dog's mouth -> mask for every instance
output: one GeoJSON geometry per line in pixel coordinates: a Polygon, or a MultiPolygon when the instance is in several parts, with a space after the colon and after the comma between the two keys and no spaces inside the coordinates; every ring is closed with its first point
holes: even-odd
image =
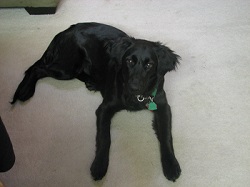
{"type": "Polygon", "coordinates": [[[134,80],[134,82],[130,81],[132,82],[129,81],[126,85],[127,90],[130,95],[142,95],[144,93],[145,89],[144,85],[143,83],[139,83],[139,81],[135,82],[134,80]]]}
{"type": "Polygon", "coordinates": [[[146,89],[141,86],[127,85],[127,90],[129,95],[134,96],[141,95],[145,95],[146,94],[145,91],[146,89]]]}
{"type": "Polygon", "coordinates": [[[129,97],[132,97],[139,102],[144,102],[144,101],[152,99],[153,95],[152,97],[152,92],[154,92],[150,89],[148,89],[144,88],[146,89],[135,90],[137,91],[128,89],[128,93],[127,94],[131,96],[129,97]]]}
{"type": "Polygon", "coordinates": [[[129,95],[133,97],[139,98],[140,101],[142,98],[146,98],[150,96],[151,96],[151,94],[154,90],[156,86],[156,83],[152,82],[150,84],[146,83],[137,84],[125,83],[124,86],[124,90],[127,96],[128,95],[129,95]]]}

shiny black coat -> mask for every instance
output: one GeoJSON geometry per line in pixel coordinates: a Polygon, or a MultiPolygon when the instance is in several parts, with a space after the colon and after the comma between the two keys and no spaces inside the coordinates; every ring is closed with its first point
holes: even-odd
{"type": "Polygon", "coordinates": [[[153,42],[130,37],[122,31],[111,26],[97,23],[81,23],[72,26],[66,30],[56,35],[43,55],[38,61],[27,70],[24,79],[19,85],[15,93],[12,103],[13,104],[18,100],[25,101],[32,97],[35,91],[35,86],[38,80],[45,77],[52,77],[61,80],[67,80],[76,78],[84,82],[89,90],[100,91],[103,97],[103,101],[96,111],[97,119],[96,156],[91,167],[91,174],[96,181],[104,177],[107,171],[109,159],[109,151],[111,142],[110,131],[110,125],[112,117],[119,111],[125,109],[132,111],[146,109],[151,102],[157,105],[157,110],[154,110],[154,127],[160,143],[161,158],[164,175],[170,180],[174,181],[179,177],[181,170],[174,154],[171,131],[171,111],[167,101],[165,93],[163,89],[164,79],[164,75],[169,71],[174,70],[178,62],[179,56],[175,54],[167,47],[158,42],[153,42]],[[153,95],[154,90],[156,90],[156,95],[153,95]]]}

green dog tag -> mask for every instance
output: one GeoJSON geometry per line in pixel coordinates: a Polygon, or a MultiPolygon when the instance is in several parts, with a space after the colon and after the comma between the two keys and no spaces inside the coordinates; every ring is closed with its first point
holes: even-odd
{"type": "Polygon", "coordinates": [[[149,102],[148,106],[148,110],[153,111],[153,110],[157,110],[157,106],[155,102],[151,101],[152,102],[149,102]]]}

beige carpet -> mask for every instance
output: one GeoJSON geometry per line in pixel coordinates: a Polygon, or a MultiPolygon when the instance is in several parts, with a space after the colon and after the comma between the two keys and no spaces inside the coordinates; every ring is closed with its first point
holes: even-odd
{"type": "Polygon", "coordinates": [[[23,9],[0,9],[0,114],[10,134],[16,154],[16,163],[12,170],[0,174],[0,180],[8,187],[92,187],[96,186],[111,187],[161,187],[165,186],[188,187],[212,187],[233,186],[246,187],[250,185],[250,113],[250,10],[250,1],[246,0],[196,0],[164,1],[136,0],[121,1],[102,0],[96,1],[84,0],[61,0],[56,15],[31,16],[23,9]],[[112,144],[110,154],[110,164],[106,177],[100,182],[92,181],[89,170],[91,164],[94,157],[95,145],[95,110],[101,102],[100,94],[87,91],[84,84],[77,80],[63,82],[48,78],[39,81],[33,98],[25,103],[17,103],[14,108],[8,103],[11,99],[17,86],[23,77],[23,72],[41,56],[54,36],[74,23],[91,21],[100,22],[113,25],[136,37],[165,43],[183,58],[177,72],[172,72],[166,75],[165,87],[173,114],[173,132],[175,152],[182,169],[182,176],[174,183],[170,182],[164,178],[161,168],[158,143],[151,126],[151,113],[146,111],[132,113],[124,111],[117,114],[112,122],[112,144]]]}

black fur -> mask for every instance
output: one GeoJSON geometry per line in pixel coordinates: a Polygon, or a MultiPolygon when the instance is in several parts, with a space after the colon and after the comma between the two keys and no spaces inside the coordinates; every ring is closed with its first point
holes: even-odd
{"type": "Polygon", "coordinates": [[[178,62],[179,56],[175,54],[167,47],[160,43],[137,39],[130,37],[122,31],[107,25],[96,23],[80,23],[72,26],[68,29],[55,36],[48,48],[40,59],[26,71],[24,79],[17,88],[12,103],[13,104],[18,100],[25,101],[32,97],[35,91],[35,86],[38,80],[45,77],[52,77],[61,80],[66,80],[76,78],[84,82],[89,90],[100,91],[103,97],[103,101],[96,111],[97,119],[96,156],[93,162],[90,170],[94,180],[99,180],[103,178],[107,171],[109,160],[109,151],[111,142],[110,133],[110,126],[111,120],[115,113],[124,109],[132,111],[145,109],[149,102],[148,98],[141,102],[137,101],[137,95],[147,98],[152,95],[152,93],[157,87],[157,93],[153,101],[157,104],[158,109],[154,111],[154,120],[153,125],[160,143],[161,158],[164,175],[170,180],[174,181],[179,177],[181,170],[174,153],[171,130],[171,110],[168,104],[165,93],[163,89],[164,79],[164,75],[169,71],[174,70],[178,62]]]}

